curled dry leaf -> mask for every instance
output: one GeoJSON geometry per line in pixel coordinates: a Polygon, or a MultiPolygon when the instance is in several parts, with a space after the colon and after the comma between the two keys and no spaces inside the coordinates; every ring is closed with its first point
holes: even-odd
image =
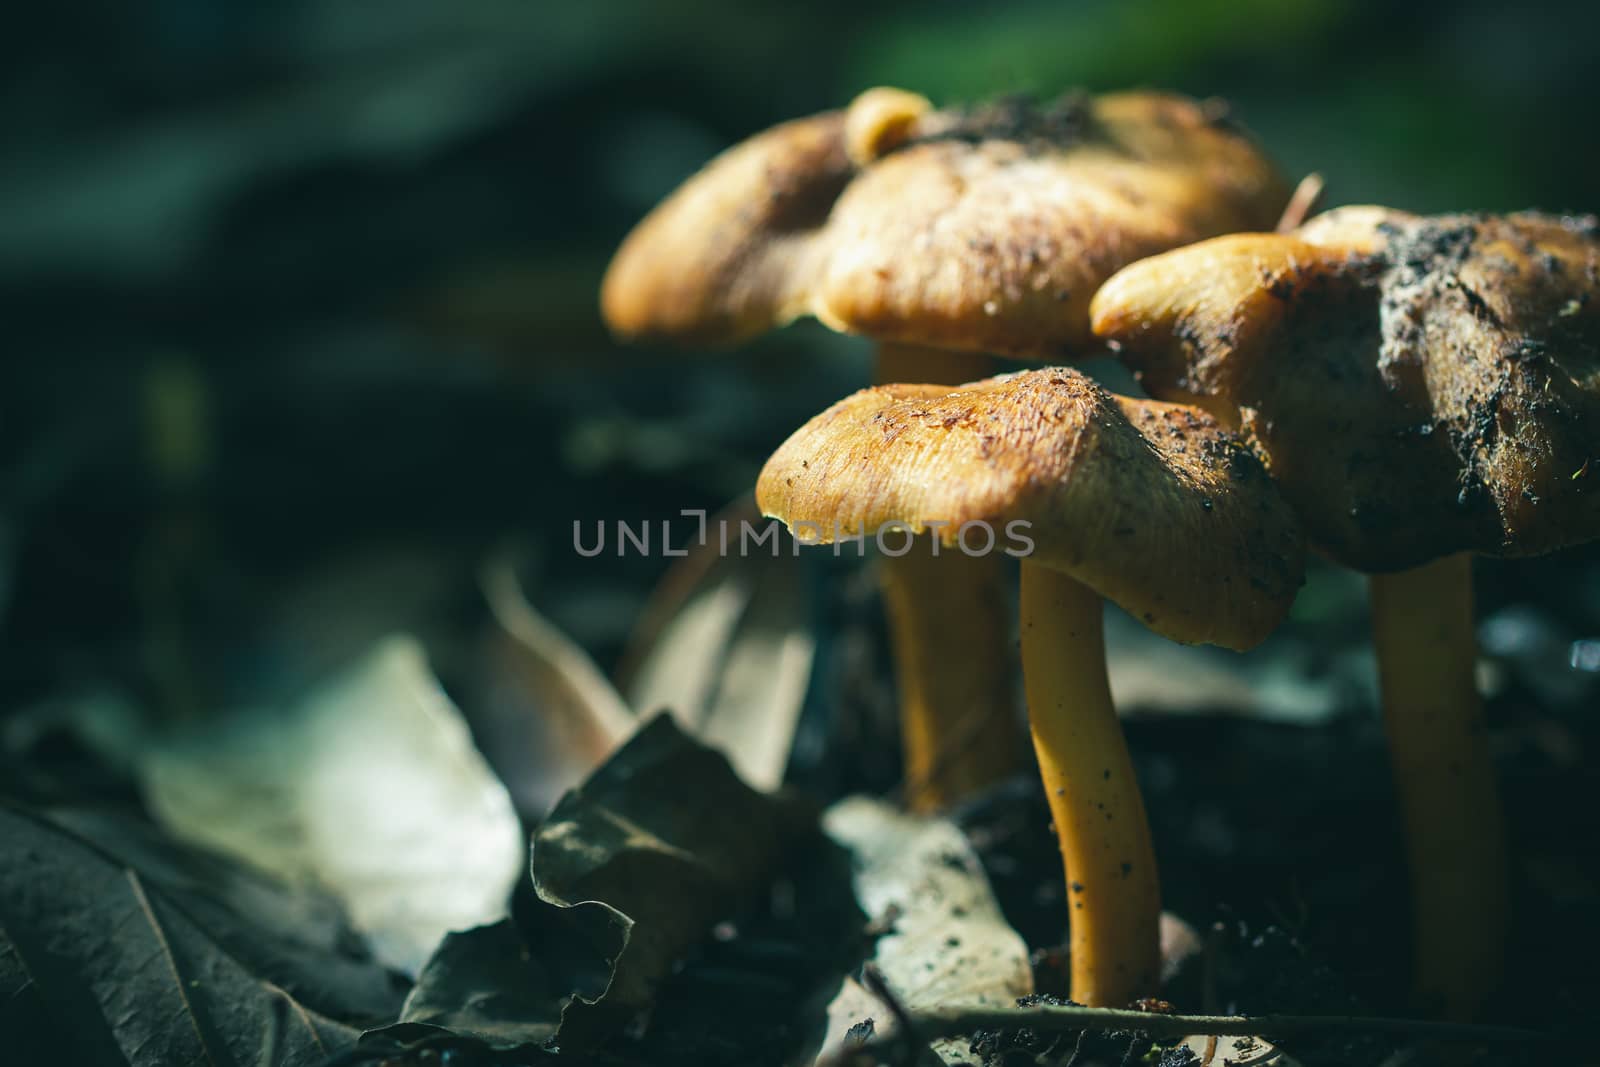
{"type": "Polygon", "coordinates": [[[450,936],[425,967],[396,1027],[374,1034],[404,1039],[419,1023],[506,1049],[538,1046],[553,1038],[564,1051],[596,1046],[652,1005],[659,985],[682,957],[707,936],[714,922],[739,912],[770,880],[790,847],[804,836],[808,822],[785,802],[749,788],[734,775],[725,757],[688,736],[666,715],[647,723],[580,787],[566,795],[534,835],[531,860],[532,892],[513,920],[450,936]]]}
{"type": "MultiPolygon", "coordinates": [[[[523,813],[541,819],[564,790],[574,787],[634,731],[641,715],[667,710],[687,732],[726,754],[741,778],[757,788],[774,789],[782,782],[809,682],[815,646],[804,608],[801,562],[790,553],[721,554],[716,540],[710,537],[673,568],[659,586],[619,673],[626,701],[580,648],[538,613],[525,598],[509,561],[494,560],[484,569],[482,585],[497,626],[488,640],[490,686],[469,704],[475,728],[523,813]]],[[[756,515],[748,501],[729,510],[721,519],[733,524],[756,515]]]]}
{"type": "Polygon", "coordinates": [[[488,659],[485,687],[469,705],[473,723],[500,778],[511,791],[519,810],[532,819],[542,818],[563,793],[579,784],[631,734],[638,723],[625,702],[585,652],[532,607],[523,592],[510,559],[494,558],[482,570],[480,584],[494,621],[485,648],[488,659]]]}
{"type": "MultiPolygon", "coordinates": [[[[809,683],[815,648],[804,603],[802,561],[789,551],[722,552],[719,538],[708,536],[663,579],[620,675],[631,706],[644,714],[667,709],[692,735],[725,752],[742,779],[759,789],[775,789],[782,783],[809,683]]],[[[737,527],[739,522],[759,520],[753,500],[747,498],[730,507],[717,521],[737,527]]]]}
{"type": "Polygon", "coordinates": [[[573,994],[545,967],[544,960],[554,954],[548,944],[535,951],[522,931],[510,918],[494,924],[448,935],[423,969],[395,1024],[364,1034],[363,1041],[395,1041],[406,1045],[420,1036],[446,1034],[481,1041],[498,1050],[541,1046],[557,1034],[563,1002],[573,994]]]}
{"type": "MultiPolygon", "coordinates": [[[[603,908],[622,940],[609,983],[598,998],[574,997],[563,1011],[560,1040],[564,1047],[594,1042],[650,1004],[657,987],[683,953],[703,937],[717,919],[734,913],[770,878],[789,847],[802,835],[805,823],[786,802],[751,789],[734,774],[725,757],[688,736],[667,716],[659,716],[647,724],[582,787],[566,795],[533,837],[531,867],[535,892],[547,905],[584,912],[603,908]]],[[[592,923],[593,914],[576,917],[592,923]]]]}
{"type": "Polygon", "coordinates": [[[509,796],[475,748],[465,724],[426,664],[422,648],[409,637],[387,639],[348,670],[281,713],[243,712],[170,735],[142,752],[138,776],[153,813],[178,836],[210,847],[282,877],[319,883],[339,898],[382,961],[414,974],[446,933],[502,918],[524,859],[523,836],[509,796]]]}

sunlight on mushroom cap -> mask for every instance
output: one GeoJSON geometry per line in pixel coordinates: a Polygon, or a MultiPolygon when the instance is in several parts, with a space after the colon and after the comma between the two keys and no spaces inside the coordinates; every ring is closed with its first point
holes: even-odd
{"type": "Polygon", "coordinates": [[[876,531],[893,522],[919,529],[937,523],[942,542],[953,546],[963,523],[986,522],[999,534],[1014,519],[1028,522],[1034,561],[1066,572],[1126,609],[1152,629],[1175,640],[1247,648],[1259,642],[1281,621],[1302,579],[1303,546],[1296,522],[1255,459],[1198,408],[1116,397],[1073,370],[1047,369],[1004,376],[955,389],[897,384],[862,390],[815,417],[772,455],[758,481],[757,498],[763,512],[822,536],[876,531]]]}
{"type": "Polygon", "coordinates": [[[874,89],[860,95],[848,110],[785,123],[732,148],[686,182],[628,235],[603,283],[601,311],[620,337],[731,344],[809,313],[836,329],[884,340],[1019,356],[1051,356],[1075,352],[1089,343],[1088,302],[1095,288],[1117,268],[1138,258],[1217,233],[1270,225],[1287,197],[1286,185],[1253,143],[1192,100],[1150,92],[1065,97],[1047,105],[1012,98],[974,108],[927,111],[927,101],[900,90],[874,89]]]}
{"type": "Polygon", "coordinates": [[[1370,206],[1329,211],[1290,235],[1244,234],[1215,239],[1136,263],[1111,279],[1094,300],[1092,321],[1155,396],[1197,403],[1248,433],[1304,519],[1313,543],[1337,559],[1366,570],[1395,570],[1462,549],[1507,556],[1537,554],[1600,536],[1600,495],[1589,482],[1589,459],[1600,453],[1600,232],[1594,219],[1539,215],[1419,217],[1370,206]]]}

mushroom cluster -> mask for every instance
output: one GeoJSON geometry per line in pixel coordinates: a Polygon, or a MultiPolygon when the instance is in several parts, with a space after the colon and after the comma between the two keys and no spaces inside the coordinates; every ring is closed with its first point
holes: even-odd
{"type": "MultiPolygon", "coordinates": [[[[1150,92],[1068,96],[1046,105],[1019,98],[966,109],[934,109],[927,100],[897,89],[865,91],[846,109],[785,123],[732,148],[685,183],[628,234],[602,282],[601,309],[611,330],[625,339],[732,344],[804,315],[878,342],[876,381],[961,384],[991,372],[990,356],[1051,357],[1090,350],[1089,300],[1106,277],[1141,257],[1217,234],[1272,225],[1288,193],[1269,161],[1219,114],[1181,96],[1150,92]]],[[[917,809],[941,808],[1023,768],[1022,734],[1014,715],[1001,557],[943,552],[928,542],[879,564],[897,669],[908,802],[917,809]]]]}
{"type": "Polygon", "coordinates": [[[942,522],[937,534],[952,548],[966,528],[1022,527],[1033,546],[1021,561],[1021,646],[1031,732],[1071,891],[1071,996],[1082,1003],[1118,1006],[1154,990],[1158,969],[1159,885],[1144,807],[1112,703],[1105,669],[1101,597],[1117,603],[1154,631],[1175,640],[1244,649],[1259,643],[1282,620],[1302,581],[1304,544],[1297,522],[1254,456],[1199,408],[1114,396],[1076,371],[1053,368],[1003,376],[956,389],[925,385],[884,385],[857,393],[813,418],[773,454],[757,482],[757,500],[766,515],[842,535],[873,533],[892,523],[915,529],[942,522]]]}
{"type": "Polygon", "coordinates": [[[1289,191],[1259,150],[1212,108],[1169,94],[1139,92],[941,110],[902,90],[872,89],[841,110],[784,124],[726,152],[659,206],[625,241],[603,282],[602,311],[622,338],[730,344],[804,315],[878,342],[878,384],[836,403],[798,430],[767,462],[756,489],[762,512],[832,540],[902,526],[935,550],[881,560],[900,688],[909,804],[939,808],[1019,768],[1019,745],[1009,715],[1009,639],[997,559],[950,551],[968,527],[1022,529],[1021,644],[1029,726],[1066,868],[1074,1000],[1116,1006],[1156,990],[1159,887],[1145,814],[1106,684],[1100,610],[1108,599],[1169,639],[1248,650],[1282,621],[1301,581],[1306,546],[1369,575],[1385,717],[1411,864],[1418,989],[1450,1015],[1470,1015],[1497,979],[1506,933],[1505,829],[1476,685],[1469,554],[1532,555],[1600,536],[1600,228],[1595,219],[1538,215],[1420,217],[1377,207],[1338,208],[1296,226],[1308,205],[1297,195],[1274,234],[1289,191]],[[1119,354],[1154,400],[1115,396],[1073,370],[1054,367],[987,379],[989,355],[1068,361],[1105,347],[1119,354]]]}

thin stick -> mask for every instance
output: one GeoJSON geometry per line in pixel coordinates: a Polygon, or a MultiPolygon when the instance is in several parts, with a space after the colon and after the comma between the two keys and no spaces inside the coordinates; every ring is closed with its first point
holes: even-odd
{"type": "Polygon", "coordinates": [[[1299,1034],[1347,1031],[1483,1043],[1556,1041],[1558,1035],[1529,1029],[1386,1017],[1337,1015],[1165,1015],[1122,1009],[1041,1005],[1014,1009],[950,1006],[912,1014],[910,1020],[923,1040],[958,1036],[981,1030],[1030,1028],[1036,1031],[1083,1029],[1136,1031],[1155,1038],[1179,1038],[1193,1035],[1250,1036],[1272,1039],[1299,1034]]]}
{"type": "Polygon", "coordinates": [[[1305,176],[1298,184],[1287,204],[1276,228],[1277,233],[1284,234],[1298,228],[1313,211],[1324,190],[1324,178],[1318,173],[1314,172],[1305,176]]]}
{"type": "Polygon", "coordinates": [[[876,964],[868,962],[864,967],[862,976],[864,988],[885,1005],[895,1021],[897,1029],[890,1040],[901,1045],[905,1053],[905,1062],[915,1064],[922,1058],[928,1047],[922,1037],[916,1022],[890,988],[880,968],[876,964]]]}

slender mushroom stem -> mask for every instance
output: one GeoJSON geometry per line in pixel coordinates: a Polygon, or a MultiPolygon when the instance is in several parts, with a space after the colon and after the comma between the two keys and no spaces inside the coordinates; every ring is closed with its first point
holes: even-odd
{"type": "Polygon", "coordinates": [[[1025,558],[1021,568],[1021,645],[1030,721],[1041,774],[1063,857],[1070,905],[1071,999],[1095,1007],[1117,1007],[1156,990],[1159,968],[1159,884],[1147,819],[1122,732],[1112,703],[1106,671],[1101,598],[1073,578],[1025,558]]]}
{"type": "Polygon", "coordinates": [[[1297,185],[1284,209],[1275,230],[1279,234],[1290,234],[1305,222],[1320,200],[1324,191],[1324,179],[1320,173],[1313,172],[1304,176],[1297,185]]]}
{"type": "Polygon", "coordinates": [[[877,345],[875,379],[876,384],[913,383],[956,386],[987,378],[993,370],[993,358],[982,354],[927,346],[884,342],[877,345]]]}
{"type": "MultiPolygon", "coordinates": [[[[1013,718],[1011,652],[1003,599],[1004,577],[999,556],[968,557],[957,547],[942,548],[935,558],[925,538],[903,557],[883,556],[880,571],[898,678],[907,803],[912,810],[929,811],[946,807],[1025,767],[1020,732],[1013,718]]],[[[990,371],[987,356],[936,349],[886,344],[879,347],[877,377],[880,382],[922,382],[955,385],[984,377],[990,371]]]]}
{"type": "Polygon", "coordinates": [[[1372,576],[1370,586],[1373,623],[1389,748],[1404,825],[1412,886],[1416,984],[1420,995],[1456,1019],[1472,1015],[1498,981],[1505,948],[1508,888],[1504,821],[1487,740],[1486,722],[1474,678],[1475,654],[1470,556],[1459,553],[1401,573],[1372,576]]]}

